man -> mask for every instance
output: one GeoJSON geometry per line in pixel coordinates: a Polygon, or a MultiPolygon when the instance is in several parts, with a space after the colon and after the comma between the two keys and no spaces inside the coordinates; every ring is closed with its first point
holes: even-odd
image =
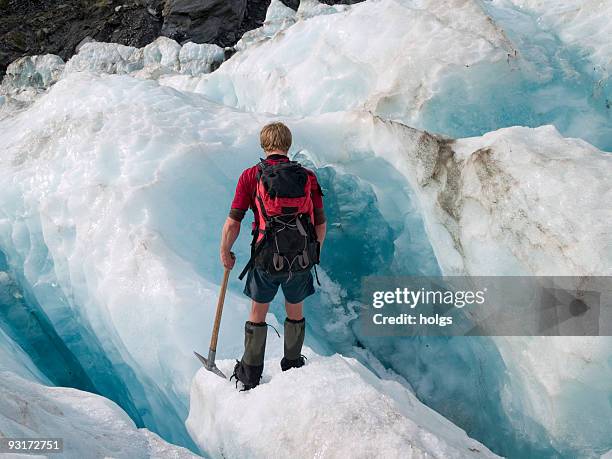
{"type": "Polygon", "coordinates": [[[290,161],[287,155],[292,142],[291,132],[283,123],[277,122],[264,126],[260,134],[260,143],[266,157],[261,163],[245,170],[240,176],[229,215],[223,227],[220,251],[221,262],[226,269],[232,269],[235,262],[231,249],[239,234],[241,222],[249,208],[254,212],[252,253],[251,258],[240,278],[248,271],[244,293],[252,299],[251,312],[245,326],[245,350],[241,360],[237,362],[233,376],[248,390],[258,385],[263,369],[267,327],[265,320],[270,304],[280,287],[283,291],[287,317],[284,324],[284,356],[280,364],[283,371],[303,366],[305,362],[301,352],[305,334],[305,319],[303,315],[303,300],[314,293],[313,277],[310,269],[317,263],[326,232],[326,226],[321,189],[313,172],[303,168],[297,163],[290,161]]]}

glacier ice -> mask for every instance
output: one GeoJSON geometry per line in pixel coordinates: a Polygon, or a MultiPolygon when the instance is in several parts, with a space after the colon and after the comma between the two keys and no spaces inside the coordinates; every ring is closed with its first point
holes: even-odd
{"type": "Polygon", "coordinates": [[[168,79],[166,83],[201,92],[214,100],[248,110],[286,114],[311,114],[356,108],[410,120],[431,95],[433,82],[450,67],[470,65],[483,61],[505,61],[511,45],[501,32],[473,2],[453,1],[453,8],[437,6],[435,1],[417,2],[394,0],[361,3],[344,8],[301,2],[298,21],[268,40],[259,41],[239,52],[208,77],[200,77],[190,81],[168,79]],[[316,14],[319,7],[332,14],[316,14]]]}
{"type": "Polygon", "coordinates": [[[179,57],[181,46],[175,41],[166,37],[160,37],[152,43],[143,48],[144,60],[144,64],[147,66],[153,66],[158,65],[167,69],[176,71],[180,68],[179,57]]]}
{"type": "MultiPolygon", "coordinates": [[[[145,417],[143,424],[177,443],[187,442],[172,420],[186,417],[189,382],[198,365],[190,352],[206,347],[219,281],[216,256],[219,228],[226,213],[217,203],[230,201],[234,178],[253,160],[259,127],[271,117],[237,110],[145,80],[84,72],[68,74],[24,112],[2,121],[2,171],[0,244],[23,290],[30,291],[78,359],[98,352],[109,360],[86,367],[88,376],[100,384],[100,372],[113,374],[127,398],[145,417]],[[28,130],[15,129],[27,120],[28,130]]],[[[494,273],[513,265],[516,273],[549,267],[592,273],[611,264],[598,226],[584,236],[598,248],[597,254],[557,250],[563,242],[555,228],[589,221],[605,209],[593,196],[606,199],[602,191],[609,157],[580,141],[564,139],[551,128],[502,130],[484,137],[451,142],[363,112],[341,112],[287,120],[294,133],[296,152],[320,174],[328,193],[331,215],[343,215],[330,233],[338,246],[356,245],[361,228],[352,221],[365,211],[379,228],[388,227],[375,245],[359,244],[373,263],[370,267],[322,257],[327,283],[310,324],[324,354],[345,341],[343,350],[362,339],[374,356],[407,378],[419,396],[459,424],[497,447],[513,438],[509,426],[545,425],[550,411],[532,408],[535,400],[544,400],[563,416],[563,390],[533,394],[542,377],[561,381],[559,369],[543,367],[522,374],[520,353],[498,351],[492,342],[456,341],[378,344],[341,329],[338,338],[329,333],[335,320],[350,326],[359,270],[364,274],[384,269],[436,270],[475,273],[484,268],[494,273]],[[524,186],[509,193],[508,202],[524,203],[537,198],[547,204],[519,219],[503,220],[508,212],[506,201],[485,199],[477,169],[494,158],[496,175],[525,181],[524,186]],[[447,175],[455,167],[464,180],[453,190],[464,194],[472,206],[449,208],[447,175]],[[551,233],[534,233],[534,246],[503,234],[539,223],[551,233]],[[452,396],[471,400],[484,390],[488,399],[482,410],[470,411],[469,404],[448,404],[452,396]],[[425,382],[448,373],[448,365],[453,366],[455,383],[428,389],[425,382]],[[486,235],[489,240],[484,247],[496,257],[483,256],[469,241],[486,235]],[[478,208],[488,226],[471,227],[466,220],[478,208]],[[490,431],[490,420],[504,419],[504,427],[490,431]],[[590,206],[579,217],[572,214],[572,206],[590,206]],[[386,187],[405,190],[403,195],[390,196],[386,187]],[[485,386],[473,384],[482,376],[473,367],[485,372],[485,386]],[[523,164],[533,167],[533,176],[520,173],[523,164]],[[409,356],[420,355],[421,366],[411,365],[409,356]],[[437,353],[445,353],[444,364],[434,365],[437,353]],[[558,201],[568,204],[567,212],[558,213],[558,201]],[[513,394],[505,408],[501,394],[513,394]],[[556,186],[553,202],[546,186],[556,186]],[[356,194],[366,208],[351,203],[356,194]],[[566,178],[574,188],[558,187],[566,178]],[[578,189],[592,200],[582,203],[578,189]],[[533,420],[524,420],[526,409],[533,420]],[[508,154],[516,143],[516,154],[508,154]]],[[[218,352],[221,358],[235,357],[242,351],[239,336],[248,305],[235,280],[231,281],[218,352]]],[[[604,362],[606,343],[595,339],[588,348],[568,339],[577,349],[548,346],[549,354],[594,360],[594,369],[581,389],[589,391],[607,376],[604,362]]],[[[533,442],[574,442],[552,426],[535,431],[533,442]]],[[[605,384],[591,399],[600,403],[602,417],[609,414],[605,384]]],[[[248,238],[243,236],[235,250],[240,261],[248,258],[248,238]]],[[[570,412],[575,426],[592,414],[570,412]]],[[[569,385],[578,391],[577,375],[565,375],[569,385]]],[[[110,397],[113,385],[97,388],[110,397]]],[[[605,443],[605,437],[590,440],[605,443]]]]}
{"type": "Polygon", "coordinates": [[[54,384],[64,386],[68,385],[84,390],[94,390],[93,384],[81,366],[67,348],[62,338],[57,332],[36,300],[30,296],[19,285],[19,281],[10,274],[4,254],[0,250],[0,328],[5,330],[17,346],[8,346],[10,350],[17,347],[26,353],[38,370],[45,374],[46,378],[54,384]]]}
{"type": "MultiPolygon", "coordinates": [[[[309,363],[299,371],[281,372],[277,360],[269,361],[264,374],[265,383],[247,393],[236,391],[232,384],[203,369],[199,371],[194,379],[191,391],[191,408],[186,424],[194,439],[214,457],[248,458],[253,457],[295,457],[366,458],[370,457],[401,458],[488,458],[498,457],[434,411],[421,404],[410,391],[397,382],[380,379],[355,360],[337,356],[323,357],[310,355],[309,363]]],[[[233,361],[223,361],[218,364],[227,372],[231,371],[233,361]]]]}
{"type": "Polygon", "coordinates": [[[319,0],[304,0],[299,3],[296,15],[297,17],[306,19],[312,17],[321,15],[334,14],[340,12],[346,11],[350,6],[341,4],[331,5],[326,4],[318,1],[319,0]]]}
{"type": "Polygon", "coordinates": [[[220,64],[224,60],[225,52],[221,47],[213,44],[199,44],[188,42],[181,47],[179,54],[180,72],[184,74],[188,74],[192,76],[211,72],[215,66],[220,64]]]}
{"type": "Polygon", "coordinates": [[[257,42],[267,39],[273,36],[277,33],[295,23],[296,12],[292,9],[283,4],[280,0],[272,0],[267,10],[263,26],[246,32],[236,44],[234,47],[237,52],[243,50],[257,42]]]}
{"type": "Polygon", "coordinates": [[[77,54],[70,59],[66,65],[66,72],[76,72],[91,71],[97,73],[122,74],[132,74],[137,77],[144,78],[158,78],[162,75],[176,73],[184,74],[192,76],[210,72],[224,60],[224,49],[214,44],[199,44],[188,42],[181,46],[175,41],[166,37],[160,37],[148,45],[140,49],[113,43],[91,42],[84,44],[79,50],[77,54]]]}
{"type": "MultiPolygon", "coordinates": [[[[0,372],[5,373],[11,373],[18,377],[24,378],[45,383],[49,383],[48,379],[44,376],[21,347],[16,344],[1,328],[0,331],[0,372]]],[[[0,415],[4,415],[3,411],[0,415]]]]}
{"type": "Polygon", "coordinates": [[[602,2],[514,1],[496,0],[482,3],[487,14],[503,29],[519,52],[512,72],[505,72],[501,69],[478,68],[479,78],[476,85],[471,84],[466,75],[450,75],[443,83],[438,99],[424,116],[430,129],[446,129],[445,133],[457,137],[479,135],[496,128],[514,125],[538,126],[553,123],[564,136],[582,138],[607,151],[612,150],[612,128],[610,108],[611,92],[609,67],[610,61],[609,48],[605,44],[606,29],[606,10],[602,2]],[[449,102],[462,101],[463,109],[458,111],[444,110],[443,105],[449,102]]]}
{"type": "Polygon", "coordinates": [[[609,38],[612,33],[612,26],[609,18],[612,13],[612,5],[608,2],[597,0],[580,1],[576,0],[492,0],[492,4],[500,8],[517,7],[530,14],[538,17],[540,22],[547,28],[555,32],[565,46],[572,47],[587,57],[591,64],[595,64],[595,71],[600,73],[608,78],[612,63],[612,51],[609,45],[609,38]]]}
{"type": "Polygon", "coordinates": [[[113,73],[120,74],[129,73],[140,69],[144,66],[143,57],[143,51],[134,47],[111,43],[97,42],[93,41],[84,44],[79,50],[68,62],[66,66],[66,72],[90,71],[100,73],[113,73]]]}
{"type": "MultiPolygon", "coordinates": [[[[502,129],[479,137],[439,143],[440,147],[433,156],[422,157],[414,146],[414,133],[397,124],[398,147],[406,152],[402,157],[396,156],[390,161],[410,179],[425,208],[425,214],[437,259],[445,273],[468,273],[476,276],[494,272],[498,275],[532,274],[537,275],[610,275],[612,267],[612,253],[609,249],[612,239],[607,223],[612,217],[612,210],[606,204],[612,197],[607,177],[612,163],[612,157],[581,140],[563,138],[553,126],[545,126],[534,129],[519,127],[502,129]]],[[[436,143],[435,139],[419,135],[415,142],[436,143]]]]}
{"type": "MultiPolygon", "coordinates": [[[[339,8],[303,1],[308,14],[296,15],[296,22],[285,24],[281,33],[266,33],[266,26],[250,32],[249,46],[239,46],[239,52],[216,72],[194,78],[164,77],[163,83],[179,89],[199,92],[216,101],[242,109],[286,115],[309,114],[351,109],[364,110],[420,128],[454,137],[476,136],[503,127],[516,125],[537,126],[553,123],[565,136],[582,138],[605,150],[612,150],[609,74],[598,65],[594,71],[571,46],[564,47],[556,31],[544,27],[542,22],[510,2],[453,1],[442,4],[434,1],[379,0],[339,8]]],[[[579,7],[592,12],[595,6],[579,7]]]]}
{"type": "MultiPolygon", "coordinates": [[[[391,162],[411,184],[422,210],[427,231],[442,272],[475,275],[530,275],[609,275],[612,264],[611,237],[606,224],[612,215],[607,203],[612,191],[607,183],[612,158],[580,140],[562,138],[553,127],[503,129],[481,137],[448,142],[399,124],[373,119],[371,138],[377,139],[371,150],[391,162]]],[[[359,340],[377,357],[408,379],[422,399],[479,438],[488,422],[496,422],[498,439],[505,444],[519,444],[519,439],[503,440],[505,432],[519,432],[527,438],[529,431],[536,439],[532,444],[543,444],[542,435],[550,435],[558,455],[574,448],[583,454],[596,455],[609,445],[608,425],[605,420],[612,411],[609,400],[611,391],[610,338],[520,338],[467,340],[461,338],[405,339],[377,344],[375,339],[359,336],[359,340]],[[462,404],[450,403],[458,389],[464,398],[489,408],[468,414],[462,404]],[[453,383],[435,384],[438,379],[445,379],[448,367],[453,367],[453,383]],[[557,366],[562,360],[568,368],[581,371],[566,371],[557,366]],[[576,405],[587,404],[593,408],[585,411],[577,409],[576,405]],[[470,391],[467,387],[476,383],[482,391],[470,391]],[[437,367],[431,363],[435,358],[444,363],[437,367]],[[496,407],[501,397],[503,410],[496,407]],[[500,379],[505,371],[509,377],[500,379]]],[[[511,455],[535,454],[519,450],[505,450],[511,455]]],[[[361,123],[359,131],[365,134],[367,127],[361,123]]]]}
{"type": "MultiPolygon", "coordinates": [[[[62,457],[79,459],[89,457],[169,458],[188,459],[199,457],[185,449],[169,444],[147,429],[138,429],[124,411],[108,399],[90,393],[68,388],[50,387],[51,381],[41,373],[29,356],[0,329],[0,429],[3,437],[22,438],[62,438],[64,450],[62,457]]],[[[3,271],[0,275],[0,282],[8,275],[3,271]]]]}
{"type": "Polygon", "coordinates": [[[133,422],[117,405],[105,398],[90,393],[68,388],[48,387],[24,378],[10,371],[0,371],[0,426],[3,436],[15,438],[62,438],[64,451],[62,457],[80,459],[88,457],[123,457],[148,459],[153,458],[195,459],[197,456],[184,448],[169,444],[148,429],[137,429],[133,422]]]}
{"type": "Polygon", "coordinates": [[[160,37],[147,46],[139,48],[118,44],[93,41],[87,42],[80,46],[77,53],[66,63],[58,56],[52,54],[23,57],[10,64],[0,87],[0,94],[30,101],[38,94],[39,90],[47,89],[66,74],[76,72],[86,72],[116,74],[130,74],[138,78],[155,79],[163,75],[176,74],[195,76],[211,72],[225,59],[225,49],[213,44],[199,44],[188,42],[181,46],[175,41],[166,37],[160,37]]]}
{"type": "Polygon", "coordinates": [[[48,54],[47,55],[29,56],[25,56],[13,62],[7,67],[5,76],[3,80],[3,91],[12,92],[25,89],[30,87],[40,89],[47,88],[54,83],[60,78],[65,66],[64,62],[59,56],[48,54]]]}

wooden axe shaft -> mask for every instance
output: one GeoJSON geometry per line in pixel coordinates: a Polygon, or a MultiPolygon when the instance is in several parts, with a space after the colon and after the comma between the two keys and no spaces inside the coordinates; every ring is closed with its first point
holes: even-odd
{"type": "Polygon", "coordinates": [[[214,353],[216,353],[219,332],[225,297],[229,278],[230,270],[225,269],[222,283],[217,305],[213,328],[210,345],[210,350],[214,353]]]}

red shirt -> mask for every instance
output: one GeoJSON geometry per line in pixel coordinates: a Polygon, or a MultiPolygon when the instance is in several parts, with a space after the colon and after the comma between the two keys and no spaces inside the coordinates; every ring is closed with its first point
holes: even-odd
{"type": "MultiPolygon", "coordinates": [[[[258,221],[257,209],[255,205],[255,196],[257,181],[256,175],[259,167],[256,165],[243,171],[238,181],[234,198],[231,206],[230,217],[235,220],[241,221],[249,207],[255,215],[255,221],[258,221]]],[[[315,224],[319,224],[325,221],[323,210],[323,202],[322,198],[323,194],[314,172],[307,170],[309,176],[312,181],[312,198],[315,211],[315,224]]],[[[289,161],[289,159],[286,155],[274,154],[267,157],[265,161],[270,164],[289,161]]]]}

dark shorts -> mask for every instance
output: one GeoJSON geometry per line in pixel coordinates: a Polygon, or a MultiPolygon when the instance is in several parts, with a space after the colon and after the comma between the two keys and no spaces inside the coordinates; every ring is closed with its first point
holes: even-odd
{"type": "Polygon", "coordinates": [[[264,271],[256,268],[249,271],[246,282],[244,293],[253,300],[259,303],[268,303],[273,300],[280,286],[287,302],[295,304],[299,303],[315,292],[311,270],[281,277],[272,277],[264,271]]]}

